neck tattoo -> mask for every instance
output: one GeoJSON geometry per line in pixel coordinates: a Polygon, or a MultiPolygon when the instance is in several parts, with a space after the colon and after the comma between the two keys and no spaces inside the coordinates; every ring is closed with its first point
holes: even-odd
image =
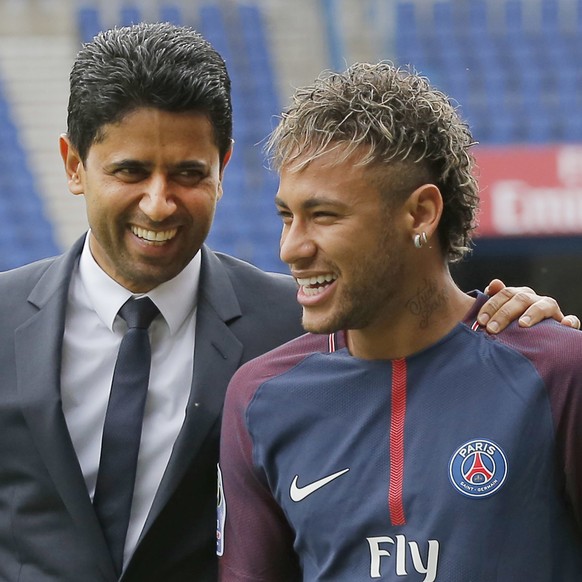
{"type": "Polygon", "coordinates": [[[440,308],[446,303],[446,291],[443,289],[438,291],[437,286],[434,280],[424,279],[423,284],[418,287],[414,296],[406,302],[406,308],[414,315],[419,316],[419,325],[420,329],[424,329],[428,327],[432,314],[440,308]]]}

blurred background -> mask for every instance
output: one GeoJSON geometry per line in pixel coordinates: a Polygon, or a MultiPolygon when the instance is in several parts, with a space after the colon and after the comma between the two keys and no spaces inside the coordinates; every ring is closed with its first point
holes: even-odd
{"type": "Polygon", "coordinates": [[[140,21],[169,21],[195,27],[216,46],[227,62],[233,82],[235,153],[225,175],[225,193],[218,207],[215,223],[208,241],[213,248],[234,254],[264,269],[287,272],[277,253],[280,224],[272,203],[278,179],[265,168],[262,146],[296,85],[309,84],[322,69],[341,70],[353,62],[388,59],[403,65],[410,64],[452,97],[474,132],[482,199],[480,222],[472,255],[452,269],[462,289],[483,288],[494,275],[511,284],[526,284],[557,298],[566,312],[582,315],[582,0],[0,0],[0,271],[63,251],[87,229],[83,199],[70,195],[58,150],[58,136],[65,131],[69,71],[77,50],[99,30],[140,21]]]}

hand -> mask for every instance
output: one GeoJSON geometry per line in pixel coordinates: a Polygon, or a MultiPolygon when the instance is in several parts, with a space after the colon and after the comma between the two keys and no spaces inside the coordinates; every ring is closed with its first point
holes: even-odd
{"type": "Polygon", "coordinates": [[[530,287],[506,287],[500,279],[493,279],[484,292],[492,297],[483,305],[478,315],[478,323],[485,326],[489,333],[497,333],[506,328],[509,323],[519,318],[519,326],[524,327],[529,327],[547,318],[552,318],[564,325],[577,329],[581,327],[580,319],[574,315],[564,316],[556,300],[551,297],[537,295],[530,287]]]}

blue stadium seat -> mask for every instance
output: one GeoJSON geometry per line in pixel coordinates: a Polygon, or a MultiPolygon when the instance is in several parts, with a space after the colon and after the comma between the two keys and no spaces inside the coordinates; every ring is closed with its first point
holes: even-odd
{"type": "Polygon", "coordinates": [[[459,42],[452,36],[445,45],[441,45],[440,41],[438,41],[433,45],[438,56],[445,70],[443,73],[455,74],[456,71],[463,70],[466,66],[467,51],[464,42],[459,42]]]}
{"type": "Polygon", "coordinates": [[[403,0],[396,3],[396,20],[399,33],[414,35],[416,35],[418,31],[418,27],[416,15],[416,6],[415,2],[403,0]]]}
{"type": "Polygon", "coordinates": [[[491,67],[481,69],[481,80],[483,84],[484,94],[483,96],[492,107],[498,106],[504,103],[507,92],[507,86],[508,82],[507,75],[504,69],[499,67],[491,67]]]}
{"type": "Polygon", "coordinates": [[[429,68],[427,55],[422,43],[414,41],[409,43],[408,42],[399,44],[400,48],[398,50],[396,57],[397,62],[402,65],[412,65],[416,70],[425,71],[429,68]]]}
{"type": "MultiPolygon", "coordinates": [[[[226,60],[227,64],[232,61],[232,56],[228,40],[228,36],[226,28],[226,24],[221,10],[219,6],[214,4],[206,4],[200,7],[199,14],[200,31],[212,44],[216,49],[226,60]]],[[[236,71],[229,69],[229,73],[236,75],[236,71]]]]}
{"type": "Polygon", "coordinates": [[[184,23],[181,10],[177,5],[171,4],[163,4],[160,8],[160,21],[165,22],[169,22],[176,25],[183,25],[184,23]]]}
{"type": "Polygon", "coordinates": [[[466,70],[451,71],[451,73],[443,78],[442,85],[438,87],[444,91],[447,95],[465,110],[470,108],[471,98],[471,91],[470,80],[466,70]]]}
{"type": "Polygon", "coordinates": [[[232,82],[232,97],[234,116],[234,136],[236,142],[246,142],[248,133],[251,129],[251,125],[246,122],[245,107],[245,100],[243,92],[245,81],[237,57],[237,51],[232,50],[229,40],[230,35],[225,18],[220,6],[213,4],[204,4],[199,11],[199,28],[202,35],[210,41],[226,62],[232,82]]]}
{"type": "Polygon", "coordinates": [[[508,34],[513,36],[524,32],[523,8],[521,0],[505,0],[505,28],[508,34]]]}
{"type": "Polygon", "coordinates": [[[539,107],[536,114],[529,115],[524,123],[524,138],[527,143],[538,144],[545,144],[553,141],[557,133],[556,126],[556,122],[549,113],[543,107],[539,107]]]}
{"type": "Polygon", "coordinates": [[[559,8],[557,0],[540,0],[540,23],[543,29],[553,34],[558,33],[560,28],[559,17],[559,8]]]}
{"type": "Polygon", "coordinates": [[[249,108],[255,108],[249,112],[256,121],[255,125],[257,141],[264,138],[271,131],[270,120],[271,115],[277,115],[280,111],[270,52],[266,35],[266,31],[261,12],[256,5],[240,4],[238,11],[242,35],[245,45],[249,71],[249,77],[252,81],[250,89],[255,94],[250,96],[249,108]]]}
{"type": "Polygon", "coordinates": [[[475,37],[471,34],[461,38],[462,42],[459,49],[463,51],[464,56],[468,61],[473,60],[483,66],[488,66],[497,65],[499,60],[499,50],[490,34],[488,34],[481,38],[479,41],[478,49],[475,48],[475,37]]]}
{"type": "Polygon", "coordinates": [[[575,143],[579,144],[582,143],[582,115],[571,115],[565,112],[561,121],[559,134],[561,141],[568,143],[575,143]]]}
{"type": "Polygon", "coordinates": [[[562,68],[564,65],[570,67],[576,67],[579,63],[577,56],[567,48],[568,47],[565,35],[556,35],[554,34],[549,36],[545,35],[543,37],[543,53],[548,59],[548,66],[557,68],[558,69],[562,68]]]}
{"type": "Polygon", "coordinates": [[[406,0],[397,2],[396,7],[396,35],[394,42],[395,59],[402,64],[411,64],[420,60],[416,58],[417,56],[417,51],[423,52],[421,37],[423,33],[419,29],[416,13],[416,5],[413,1],[406,0]]]}
{"type": "Polygon", "coordinates": [[[122,5],[120,12],[120,24],[123,26],[129,26],[133,24],[136,24],[142,21],[142,17],[140,9],[137,5],[122,5]]]}
{"type": "Polygon", "coordinates": [[[449,36],[455,33],[455,23],[453,9],[453,3],[449,0],[436,0],[433,4],[433,30],[440,36],[449,36]]]}
{"type": "Polygon", "coordinates": [[[470,0],[467,4],[466,8],[467,10],[467,27],[471,35],[478,35],[480,39],[484,35],[489,34],[489,22],[488,7],[485,0],[470,0]]]}
{"type": "Polygon", "coordinates": [[[542,88],[543,85],[540,68],[534,66],[530,68],[525,68],[519,69],[517,75],[521,92],[527,103],[534,103],[541,100],[542,88]]]}
{"type": "Polygon", "coordinates": [[[513,111],[505,108],[498,108],[491,112],[486,123],[489,133],[487,141],[493,144],[505,144],[514,143],[519,140],[519,131],[518,120],[513,111]]]}
{"type": "Polygon", "coordinates": [[[78,9],[77,16],[79,35],[82,42],[88,42],[103,29],[103,25],[101,19],[99,10],[94,6],[83,6],[78,9]]]}
{"type": "Polygon", "coordinates": [[[556,90],[556,94],[558,98],[558,107],[568,112],[571,116],[573,111],[581,112],[580,105],[581,107],[580,98],[582,95],[582,85],[578,68],[573,64],[566,62],[562,66],[554,68],[556,90]]]}
{"type": "MultiPolygon", "coordinates": [[[[9,104],[6,100],[4,93],[0,91],[0,221],[3,225],[0,240],[0,270],[10,269],[37,259],[58,253],[58,249],[52,227],[44,213],[41,199],[38,195],[35,183],[27,163],[25,151],[21,145],[17,129],[11,117],[9,104]]],[[[0,88],[4,87],[0,82],[0,88]]]]}

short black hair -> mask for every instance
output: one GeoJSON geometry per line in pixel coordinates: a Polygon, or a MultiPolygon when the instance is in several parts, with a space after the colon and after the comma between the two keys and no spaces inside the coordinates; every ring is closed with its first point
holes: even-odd
{"type": "Polygon", "coordinates": [[[81,48],[71,69],[67,125],[69,139],[84,162],[92,144],[100,139],[100,131],[104,125],[117,122],[128,113],[140,107],[152,107],[172,112],[200,112],[207,115],[213,127],[221,163],[232,144],[232,117],[231,84],[224,60],[208,41],[193,29],[165,23],[141,24],[116,28],[99,33],[81,48]]]}

